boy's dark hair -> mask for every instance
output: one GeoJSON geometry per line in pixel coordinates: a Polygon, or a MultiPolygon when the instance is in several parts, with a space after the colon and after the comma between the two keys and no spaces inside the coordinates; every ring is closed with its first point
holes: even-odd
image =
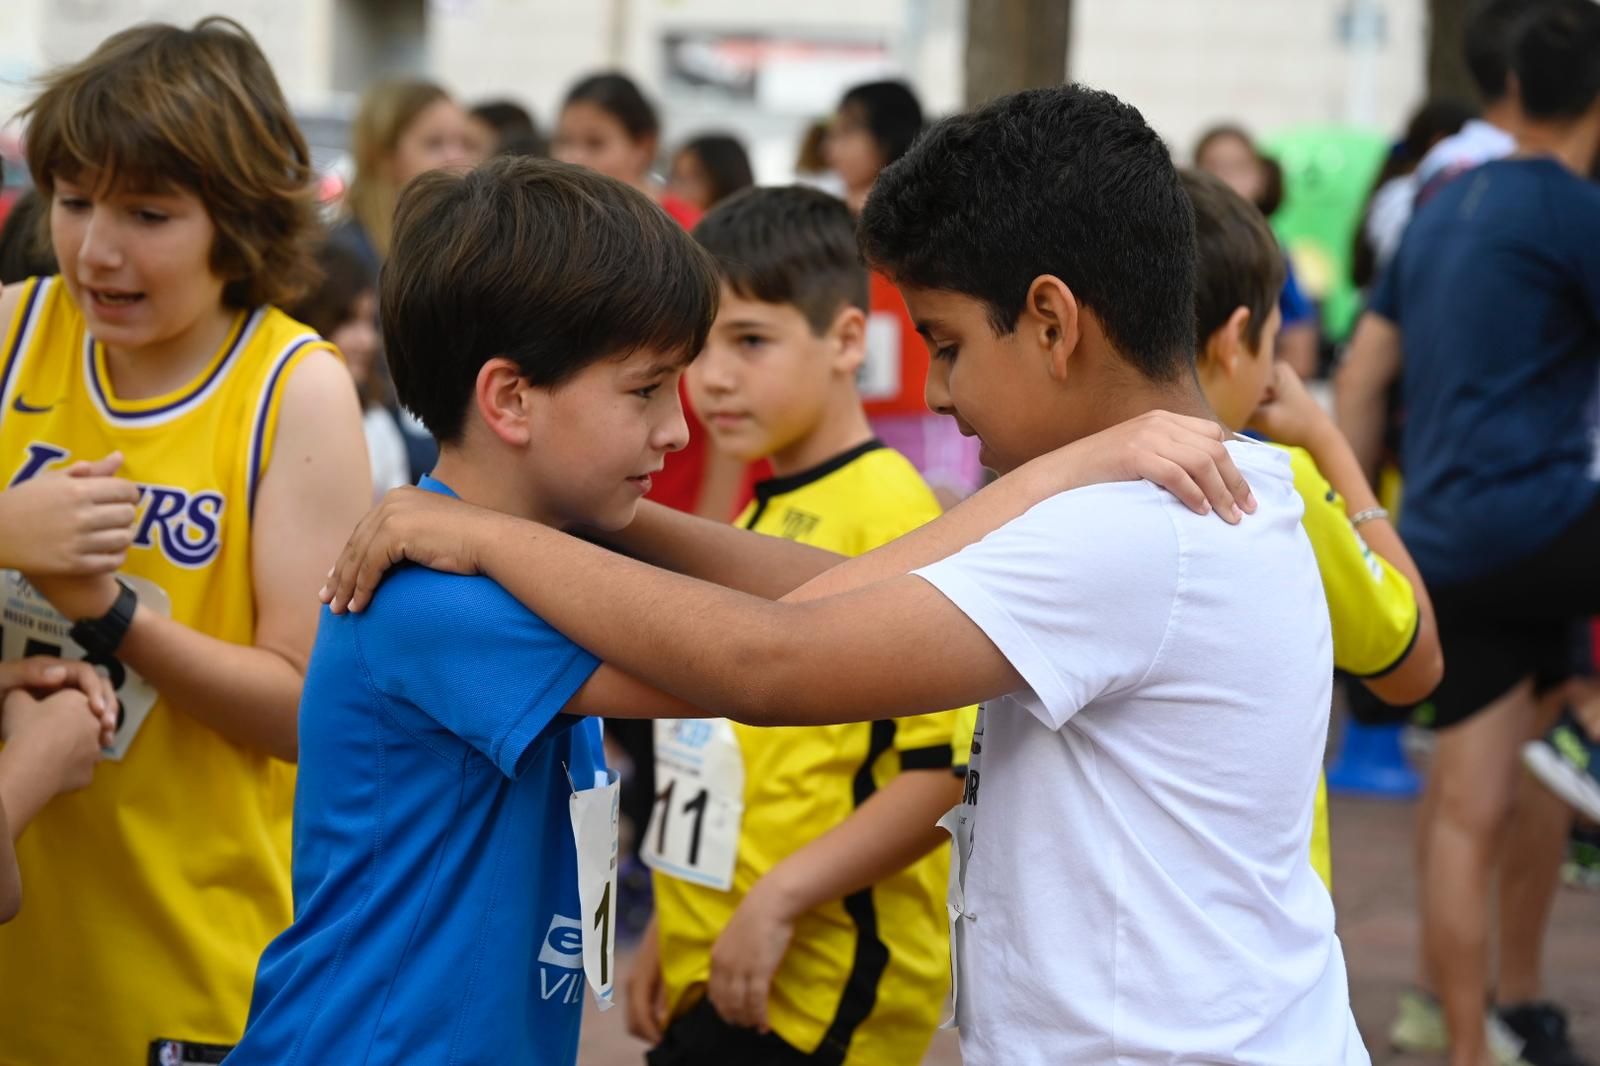
{"type": "Polygon", "coordinates": [[[1548,0],[1478,0],[1468,16],[1463,34],[1463,48],[1466,67],[1484,103],[1492,105],[1507,96],[1514,33],[1520,22],[1536,8],[1544,5],[1548,0]]]}
{"type": "Polygon", "coordinates": [[[693,154],[699,161],[707,176],[711,192],[710,204],[714,205],[741,190],[754,185],[754,177],[748,156],[741,142],[733,135],[713,133],[696,137],[685,144],[681,150],[693,154]]]}
{"type": "Polygon", "coordinates": [[[895,162],[905,154],[921,133],[924,119],[920,103],[911,88],[905,82],[890,80],[860,84],[848,90],[841,99],[839,110],[856,112],[882,152],[886,165],[895,162]]]}
{"type": "Polygon", "coordinates": [[[1197,251],[1195,349],[1200,351],[1215,332],[1224,326],[1236,308],[1243,306],[1250,312],[1243,336],[1252,351],[1260,346],[1262,329],[1278,301],[1286,271],[1283,255],[1262,212],[1213,175],[1185,169],[1179,177],[1194,209],[1197,251]]]}
{"type": "Polygon", "coordinates": [[[92,175],[103,189],[188,190],[200,199],[217,231],[209,258],[212,270],[225,281],[223,303],[235,308],[291,303],[315,278],[310,251],[319,231],[310,153],[268,63],[252,36],[235,21],[212,15],[188,29],[154,23],[138,25],[107,38],[87,58],[46,75],[40,95],[25,109],[27,154],[33,181],[45,197],[53,197],[57,179],[76,182],[92,175]]]}
{"type": "Polygon", "coordinates": [[[1600,5],[1591,0],[1552,0],[1541,5],[1518,24],[1512,48],[1512,68],[1518,80],[1522,110],[1534,120],[1555,120],[1576,118],[1588,110],[1600,94],[1600,5]]]}
{"type": "Polygon", "coordinates": [[[1193,371],[1195,244],[1193,212],[1165,146],[1136,110],[1110,94],[1071,84],[1002,96],[975,111],[938,121],[901,160],[884,171],[866,202],[859,230],[867,261],[900,283],[960,293],[985,303],[995,332],[1006,335],[1015,329],[1030,287],[1038,276],[1052,274],[1068,286],[1082,306],[1094,313],[1117,352],[1151,380],[1167,382],[1193,371]]]}
{"type": "Polygon", "coordinates": [[[686,363],[701,351],[715,314],[719,285],[713,261],[667,214],[637,190],[586,169],[549,160],[499,156],[468,173],[431,172],[414,180],[402,195],[396,216],[394,243],[381,275],[380,300],[383,336],[398,400],[418,417],[442,445],[460,440],[479,369],[491,358],[511,358],[531,384],[542,387],[557,386],[595,362],[647,348],[675,355],[686,363]]]}
{"type": "Polygon", "coordinates": [[[634,142],[657,138],[661,129],[656,110],[631,78],[619,72],[602,72],[580,79],[569,91],[563,103],[563,109],[579,102],[591,103],[616,118],[634,142]]]}
{"type": "Polygon", "coordinates": [[[740,296],[770,304],[792,304],[804,316],[815,335],[822,336],[845,305],[868,309],[868,275],[857,247],[852,216],[843,202],[822,191],[801,186],[744,189],[712,209],[694,229],[694,237],[714,258],[723,280],[740,296]]]}
{"type": "Polygon", "coordinates": [[[15,201],[0,228],[0,285],[14,284],[30,277],[52,275],[59,271],[48,237],[48,203],[35,189],[28,189],[15,201]]]}

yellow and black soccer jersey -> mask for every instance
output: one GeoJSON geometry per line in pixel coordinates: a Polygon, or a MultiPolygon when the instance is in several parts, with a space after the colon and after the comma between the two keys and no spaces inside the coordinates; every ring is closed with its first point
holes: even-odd
{"type": "MultiPolygon", "coordinates": [[[[746,892],[778,862],[847,819],[865,800],[902,770],[951,767],[957,711],[872,722],[804,728],[734,728],[744,765],[744,807],[730,892],[656,873],[655,882],[661,960],[671,1014],[675,1019],[701,999],[709,976],[711,948],[746,892]]],[[[768,1008],[770,1024],[780,1037],[809,1054],[825,1044],[853,1066],[893,1066],[920,1061],[936,1028],[948,988],[947,850],[940,848],[864,892],[814,909],[799,918],[790,948],[773,982],[768,1008]]],[[[809,471],[764,482],[737,524],[849,555],[864,553],[937,517],[940,505],[906,458],[874,441],[857,447],[809,471]]]]}
{"type": "MultiPolygon", "coordinates": [[[[231,1045],[243,1032],[258,955],[292,917],[289,866],[294,767],[232,743],[151,693],[154,702],[118,757],[101,763],[89,788],[53,799],[17,845],[27,905],[0,933],[0,1065],[154,1062],[156,1040],[231,1045]]],[[[166,396],[130,401],[116,396],[102,349],[87,332],[84,318],[59,279],[29,281],[0,353],[0,475],[8,486],[79,460],[97,460],[116,449],[125,455],[122,473],[143,490],[123,577],[169,604],[172,618],[209,636],[247,646],[255,637],[251,520],[256,490],[271,460],[284,383],[311,352],[332,348],[313,332],[271,307],[240,313],[222,347],[190,383],[166,396]]],[[[65,621],[24,584],[6,577],[3,657],[55,650],[18,631],[33,624],[65,631],[65,621]]],[[[137,679],[112,663],[126,710],[137,679]]]]}
{"type": "MultiPolygon", "coordinates": [[[[1294,483],[1306,509],[1302,523],[1312,545],[1322,579],[1331,621],[1334,663],[1337,668],[1358,677],[1378,676],[1396,666],[1415,642],[1420,620],[1415,592],[1407,578],[1370,549],[1350,522],[1345,504],[1304,449],[1288,447],[1294,483]]],[[[1312,861],[1319,874],[1331,885],[1331,860],[1325,783],[1319,786],[1313,832],[1312,861]]]]}

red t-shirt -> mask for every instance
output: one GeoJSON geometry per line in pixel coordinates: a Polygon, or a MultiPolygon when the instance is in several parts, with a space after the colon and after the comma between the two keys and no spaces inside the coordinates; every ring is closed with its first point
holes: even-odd
{"type": "Polygon", "coordinates": [[[864,375],[863,390],[864,407],[870,418],[885,415],[928,415],[924,394],[929,362],[927,347],[915,328],[901,295],[892,283],[881,274],[871,273],[869,287],[869,312],[874,319],[893,327],[889,330],[873,329],[873,339],[884,338],[883,344],[869,345],[868,360],[887,362],[887,366],[870,365],[864,375]],[[893,382],[892,388],[879,384],[893,382]]]}

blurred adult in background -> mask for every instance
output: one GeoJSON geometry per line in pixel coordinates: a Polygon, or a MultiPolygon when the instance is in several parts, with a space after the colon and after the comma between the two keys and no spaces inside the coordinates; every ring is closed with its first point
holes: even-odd
{"type": "Polygon", "coordinates": [[[824,149],[828,164],[843,183],[845,201],[854,213],[859,214],[871,189],[882,170],[905,154],[922,130],[923,112],[917,97],[906,83],[892,80],[866,83],[851,88],[844,95],[828,128],[824,149]]]}
{"type": "MultiPolygon", "coordinates": [[[[400,80],[377,83],[363,96],[350,137],[356,172],[342,202],[340,219],[330,234],[330,241],[352,251],[360,260],[374,289],[389,247],[395,208],[402,188],[419,174],[445,167],[474,165],[482,160],[471,142],[466,114],[442,87],[425,80],[400,80]]],[[[432,439],[414,419],[403,419],[411,482],[430,470],[438,453],[432,439]]]]}
{"type": "Polygon", "coordinates": [[[376,286],[361,257],[348,246],[327,241],[316,251],[316,261],[323,280],[290,310],[291,316],[311,327],[339,349],[356,384],[363,409],[363,428],[371,467],[375,501],[389,490],[412,482],[402,416],[394,399],[382,359],[376,286]]]}
{"type": "Polygon", "coordinates": [[[483,102],[473,107],[467,117],[467,139],[472,152],[479,160],[503,154],[545,157],[549,156],[549,144],[531,114],[515,101],[500,99],[483,102]]]}
{"type": "Polygon", "coordinates": [[[0,227],[0,285],[12,284],[34,276],[47,276],[58,273],[56,261],[45,230],[49,205],[34,189],[28,189],[16,200],[0,227]]]}
{"type": "Polygon", "coordinates": [[[1366,289],[1390,260],[1398,247],[1410,214],[1415,192],[1412,176],[1423,159],[1436,144],[1458,132],[1464,123],[1476,119],[1478,108],[1453,98],[1427,101],[1413,114],[1400,141],[1394,144],[1373,182],[1364,213],[1355,237],[1352,258],[1352,279],[1358,288],[1366,289]]]}
{"type": "Polygon", "coordinates": [[[693,205],[703,212],[735,192],[755,184],[750,161],[743,145],[734,135],[711,133],[698,136],[684,144],[673,158],[668,185],[671,194],[693,205]]]}
{"type": "Polygon", "coordinates": [[[665,211],[688,230],[696,224],[703,211],[664,188],[652,173],[660,143],[660,121],[655,108],[630,77],[618,72],[602,72],[582,78],[568,91],[559,116],[552,148],[555,159],[581,165],[635,187],[660,204],[665,211]]]}
{"type": "Polygon", "coordinates": [[[803,130],[797,147],[794,167],[797,183],[821,189],[841,198],[844,194],[843,182],[829,166],[826,150],[831,118],[819,118],[810,122],[803,130]]]}
{"type": "MultiPolygon", "coordinates": [[[[1282,171],[1276,161],[1262,154],[1249,134],[1236,124],[1221,124],[1206,130],[1197,143],[1192,157],[1196,168],[1219,178],[1239,195],[1255,204],[1269,220],[1283,201],[1282,171]]],[[[1315,307],[1298,283],[1291,258],[1285,253],[1286,276],[1279,303],[1282,322],[1277,343],[1277,356],[1286,362],[1303,378],[1315,377],[1319,369],[1319,331],[1315,307]]]]}
{"type": "Polygon", "coordinates": [[[365,93],[352,128],[352,152],[356,171],[344,198],[340,220],[331,238],[356,250],[375,278],[388,251],[395,208],[401,189],[417,175],[442,167],[474,165],[482,159],[471,144],[467,116],[444,89],[427,81],[405,80],[379,83],[365,93]]]}

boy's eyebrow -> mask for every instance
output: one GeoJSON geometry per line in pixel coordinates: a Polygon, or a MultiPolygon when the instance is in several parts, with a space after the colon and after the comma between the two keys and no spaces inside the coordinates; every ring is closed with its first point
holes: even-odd
{"type": "Polygon", "coordinates": [[[770,324],[761,320],[743,319],[737,319],[725,324],[726,328],[741,329],[762,329],[769,328],[770,324]]]}
{"type": "Polygon", "coordinates": [[[914,321],[915,331],[926,340],[932,341],[934,332],[943,331],[943,324],[935,319],[927,319],[914,321]]]}

